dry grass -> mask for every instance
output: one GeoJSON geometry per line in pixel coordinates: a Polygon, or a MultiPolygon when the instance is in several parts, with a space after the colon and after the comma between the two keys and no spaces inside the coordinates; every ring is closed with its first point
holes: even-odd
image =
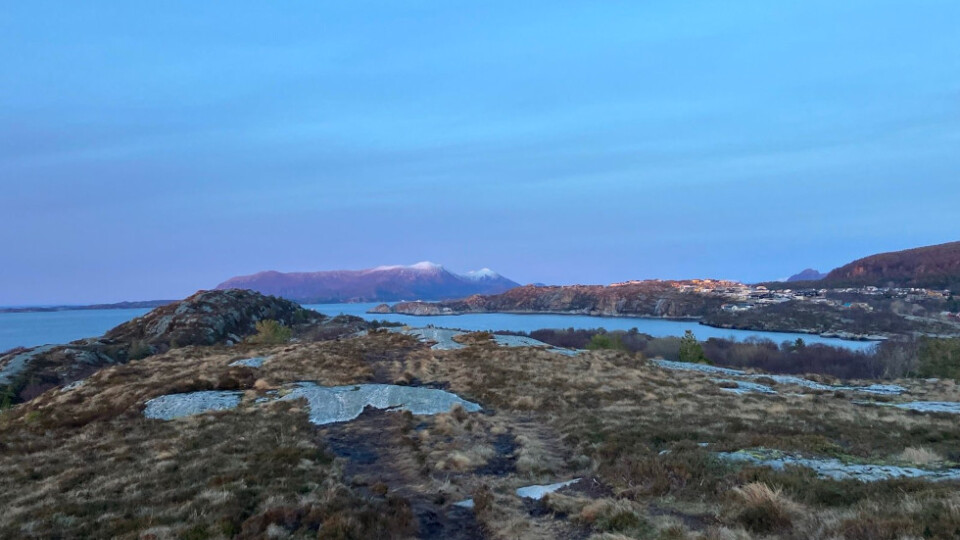
{"type": "MultiPolygon", "coordinates": [[[[885,408],[857,406],[850,402],[857,397],[803,391],[799,396],[733,396],[719,391],[706,375],[659,370],[629,355],[605,351],[567,358],[540,351],[506,349],[480,345],[461,351],[410,354],[405,369],[422,380],[445,381],[452,390],[497,408],[498,412],[533,413],[559,434],[567,451],[547,467],[540,466],[538,446],[548,446],[552,439],[538,435],[523,443],[528,457],[518,461],[518,473],[527,477],[546,476],[562,477],[562,471],[586,468],[597,471],[614,492],[639,502],[674,500],[717,500],[714,511],[708,506],[691,514],[695,532],[657,527],[661,534],[704,535],[708,537],[749,537],[737,512],[721,512],[721,505],[737,505],[720,495],[727,490],[759,481],[783,485],[780,501],[802,500],[781,507],[797,509],[795,514],[781,514],[786,533],[801,539],[806,531],[815,531],[814,538],[841,534],[857,516],[839,517],[846,509],[873,502],[883,509],[877,512],[911,524],[913,533],[922,534],[925,525],[916,512],[901,506],[906,496],[934,499],[944,493],[953,493],[953,486],[915,482],[887,482],[869,485],[819,480],[802,471],[778,473],[754,468],[738,469],[718,462],[697,443],[708,443],[717,450],[763,447],[884,462],[891,453],[902,452],[904,440],[956,460],[960,432],[953,416],[943,415],[918,415],[885,408]],[[582,455],[586,461],[573,464],[573,457],[582,455]]],[[[906,384],[921,399],[957,399],[955,385],[937,383],[925,388],[912,381],[906,384]]],[[[932,519],[950,521],[950,514],[945,510],[932,519]]]]}
{"type": "Polygon", "coordinates": [[[606,532],[628,533],[637,534],[648,532],[651,528],[641,511],[635,503],[621,499],[600,499],[589,503],[582,508],[577,516],[578,521],[591,525],[594,530],[606,532]]]}
{"type": "MultiPolygon", "coordinates": [[[[949,538],[960,530],[960,494],[955,484],[897,481],[869,484],[821,480],[802,470],[773,471],[756,467],[734,467],[715,460],[713,451],[761,447],[876,462],[894,460],[924,466],[960,461],[960,429],[956,417],[854,405],[861,396],[811,392],[774,396],[735,396],[721,391],[706,375],[665,371],[625,352],[595,351],[572,358],[540,350],[499,348],[482,336],[472,336],[462,351],[432,351],[407,336],[377,331],[361,338],[270,346],[187,348],[102,370],[71,392],[52,391],[0,415],[0,536],[102,536],[211,537],[416,535],[416,517],[427,500],[435,510],[473,496],[477,521],[486,536],[496,538],[552,538],[572,536],[663,538],[746,538],[763,535],[785,538],[949,538]],[[438,385],[484,406],[484,414],[468,414],[460,409],[428,418],[390,412],[376,423],[353,422],[333,429],[310,426],[301,403],[254,404],[263,393],[301,379],[337,386],[373,381],[438,385]],[[145,421],[140,414],[144,401],[163,394],[214,388],[246,390],[240,409],[171,422],[145,421]],[[513,490],[524,485],[553,482],[575,477],[594,477],[601,488],[553,494],[540,504],[519,501],[513,490]],[[336,437],[376,438],[379,459],[369,466],[331,457],[328,445],[336,437]],[[230,368],[229,361],[248,356],[271,356],[262,369],[230,368]]],[[[960,400],[960,391],[954,383],[909,381],[910,399],[960,400]]]]}
{"type": "Polygon", "coordinates": [[[329,523],[352,519],[351,530],[400,536],[413,533],[409,510],[391,503],[363,498],[342,484],[339,468],[331,455],[314,441],[313,429],[301,415],[291,414],[287,403],[265,409],[223,412],[170,422],[123,418],[93,423],[67,431],[37,433],[6,431],[0,465],[0,504],[5,510],[0,517],[0,537],[101,537],[136,538],[140,531],[151,530],[159,536],[210,538],[229,536],[258,537],[270,527],[279,527],[289,534],[313,536],[329,523]]]}
{"type": "Polygon", "coordinates": [[[899,460],[913,465],[922,466],[927,466],[939,464],[946,460],[941,455],[924,447],[911,447],[905,449],[899,456],[899,460]]]}
{"type": "Polygon", "coordinates": [[[733,489],[732,494],[736,497],[735,510],[735,519],[746,528],[756,533],[772,533],[785,530],[791,527],[798,512],[796,504],[783,495],[781,488],[772,488],[763,483],[755,482],[733,489]]]}

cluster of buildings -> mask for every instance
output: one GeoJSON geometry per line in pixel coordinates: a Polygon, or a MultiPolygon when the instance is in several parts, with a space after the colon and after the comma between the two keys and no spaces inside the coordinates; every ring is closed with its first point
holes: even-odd
{"type": "MultiPolygon", "coordinates": [[[[749,285],[734,281],[710,279],[694,279],[681,281],[635,280],[611,284],[612,287],[642,284],[656,282],[668,285],[681,293],[694,293],[722,297],[726,302],[721,309],[728,312],[746,311],[760,306],[795,301],[826,305],[844,309],[855,309],[873,312],[874,307],[867,301],[840,300],[836,297],[871,297],[903,300],[907,302],[918,302],[928,300],[945,300],[951,297],[951,291],[916,288],[879,287],[869,286],[856,288],[816,289],[771,289],[762,285],[749,285]]],[[[960,314],[943,313],[947,315],[960,319],[960,314]]]]}
{"type": "MultiPolygon", "coordinates": [[[[796,301],[827,305],[843,309],[855,309],[873,312],[874,308],[868,301],[849,301],[836,298],[854,296],[899,299],[909,302],[918,302],[928,300],[947,300],[950,296],[950,290],[935,290],[915,288],[884,288],[872,287],[832,289],[771,290],[764,286],[753,286],[738,284],[734,287],[720,287],[707,292],[727,297],[731,302],[723,305],[721,309],[728,312],[736,312],[749,310],[764,305],[796,301]],[[834,297],[829,298],[828,293],[834,297]]],[[[955,316],[960,319],[960,313],[955,316]]]]}
{"type": "Polygon", "coordinates": [[[867,287],[855,288],[833,289],[834,292],[843,293],[849,293],[869,296],[873,296],[902,299],[909,301],[938,300],[945,300],[951,296],[951,290],[940,290],[917,288],[882,288],[869,286],[867,287]]]}

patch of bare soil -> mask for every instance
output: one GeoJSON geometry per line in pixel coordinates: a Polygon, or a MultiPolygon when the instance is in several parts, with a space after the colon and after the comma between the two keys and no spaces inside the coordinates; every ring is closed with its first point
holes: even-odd
{"type": "Polygon", "coordinates": [[[372,496],[385,496],[389,493],[407,499],[419,525],[419,538],[436,539],[467,540],[485,538],[472,510],[450,505],[447,493],[430,489],[432,484],[415,455],[415,443],[409,435],[414,428],[412,415],[367,407],[359,418],[350,422],[326,426],[318,431],[318,435],[334,454],[344,460],[344,476],[364,492],[372,496]]]}

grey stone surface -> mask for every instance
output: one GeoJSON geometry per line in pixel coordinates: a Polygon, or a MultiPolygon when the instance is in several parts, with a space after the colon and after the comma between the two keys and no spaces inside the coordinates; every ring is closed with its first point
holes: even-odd
{"type": "Polygon", "coordinates": [[[861,405],[871,405],[876,406],[891,407],[921,412],[930,412],[941,413],[960,414],[960,403],[955,402],[918,401],[897,403],[866,401],[854,401],[854,403],[861,405]]]}
{"type": "Polygon", "coordinates": [[[321,425],[352,420],[358,417],[367,405],[379,409],[391,409],[408,410],[414,414],[429,415],[447,412],[456,405],[461,405],[467,412],[475,412],[481,410],[480,405],[462,399],[454,394],[438,389],[381,384],[370,384],[334,387],[326,387],[306,382],[297,384],[293,390],[280,399],[287,400],[305,398],[310,410],[310,422],[321,425]]]}
{"type": "Polygon", "coordinates": [[[580,481],[580,478],[576,478],[568,481],[545,485],[535,485],[518,488],[515,493],[520,497],[538,500],[547,494],[555,492],[564,487],[572,485],[580,481]]]}
{"type": "MultiPolygon", "coordinates": [[[[518,497],[540,500],[546,495],[557,491],[563,488],[574,484],[580,481],[580,477],[568,481],[545,485],[534,485],[522,487],[514,490],[518,497]]],[[[473,499],[466,499],[452,504],[456,506],[470,509],[474,509],[475,504],[473,499]]]]}
{"type": "Polygon", "coordinates": [[[652,359],[651,362],[665,369],[687,371],[695,371],[708,374],[712,374],[732,376],[746,376],[747,374],[740,370],[725,368],[703,364],[699,364],[686,362],[680,362],[661,359],[652,359]]]}
{"type": "Polygon", "coordinates": [[[199,391],[194,392],[161,396],[147,401],[144,415],[148,418],[167,420],[184,417],[211,411],[232,409],[237,407],[241,400],[242,392],[236,391],[199,391]]]}
{"type": "Polygon", "coordinates": [[[752,380],[766,378],[773,380],[779,384],[794,385],[816,390],[829,391],[850,391],[882,395],[899,395],[907,392],[906,388],[897,385],[873,384],[867,386],[827,385],[799,377],[790,375],[762,374],[753,374],[740,370],[700,364],[672,361],[661,359],[652,359],[653,363],[663,368],[672,370],[693,371],[709,374],[722,375],[752,380]]]}
{"type": "Polygon", "coordinates": [[[923,412],[939,412],[956,414],[960,414],[960,403],[954,402],[933,402],[913,401],[915,402],[894,403],[888,405],[898,408],[923,412]]]}
{"type": "Polygon", "coordinates": [[[720,459],[733,462],[741,462],[770,467],[775,470],[783,470],[788,466],[797,466],[812,469],[821,477],[836,480],[854,479],[864,482],[870,482],[900,478],[916,478],[937,481],[960,479],[960,469],[924,469],[891,465],[845,463],[833,458],[808,458],[771,450],[757,450],[716,454],[720,459]]]}
{"type": "Polygon", "coordinates": [[[775,390],[768,386],[756,383],[745,381],[741,381],[730,379],[711,379],[715,382],[720,383],[732,383],[738,386],[735,388],[728,388],[722,387],[720,390],[741,395],[751,393],[778,394],[775,390]]]}
{"type": "Polygon", "coordinates": [[[68,384],[61,388],[61,392],[67,392],[81,387],[85,384],[85,380],[81,379],[68,384]]]}
{"type": "Polygon", "coordinates": [[[265,357],[251,357],[253,358],[241,359],[237,360],[230,363],[229,366],[241,366],[255,368],[259,368],[269,359],[265,357]]]}
{"type": "Polygon", "coordinates": [[[42,354],[53,349],[56,345],[46,345],[33,348],[9,357],[6,361],[0,368],[0,385],[10,384],[28,365],[31,360],[38,355],[42,354]]]}
{"type": "MultiPolygon", "coordinates": [[[[400,328],[391,330],[416,337],[422,341],[432,341],[436,343],[430,348],[437,350],[449,350],[461,349],[465,346],[453,340],[454,336],[466,335],[468,332],[452,329],[427,327],[407,329],[400,328]]],[[[580,351],[558,348],[535,339],[524,336],[518,336],[494,334],[493,339],[499,346],[510,347],[539,347],[553,352],[570,356],[577,355],[580,351]]]]}
{"type": "Polygon", "coordinates": [[[416,337],[422,341],[432,341],[436,342],[431,348],[437,350],[454,350],[463,348],[465,346],[453,340],[453,336],[463,335],[465,332],[450,329],[440,328],[416,328],[403,332],[416,337]]]}
{"type": "MultiPolygon", "coordinates": [[[[358,417],[366,406],[382,409],[408,410],[414,414],[429,415],[447,412],[458,404],[468,412],[476,412],[482,409],[478,404],[462,399],[454,394],[439,389],[381,384],[368,384],[333,387],[326,387],[308,382],[295,383],[291,390],[281,397],[275,393],[255,399],[255,403],[264,403],[277,400],[305,399],[310,410],[309,415],[311,423],[319,425],[352,420],[358,417]]],[[[195,392],[162,396],[147,401],[144,413],[145,417],[168,420],[215,410],[231,409],[239,405],[243,392],[237,391],[199,391],[195,392]]]]}

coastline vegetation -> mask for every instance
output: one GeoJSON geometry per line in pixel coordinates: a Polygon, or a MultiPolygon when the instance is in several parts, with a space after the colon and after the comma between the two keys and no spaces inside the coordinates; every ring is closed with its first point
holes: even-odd
{"type": "Polygon", "coordinates": [[[815,374],[842,379],[893,379],[907,377],[960,379],[960,339],[927,337],[884,341],[865,351],[860,351],[820,344],[809,344],[799,339],[778,344],[767,339],[748,339],[743,341],[715,338],[700,342],[690,333],[682,338],[670,337],[659,338],[640,333],[637,329],[609,331],[601,328],[589,330],[568,328],[563,330],[547,329],[524,332],[499,331],[503,334],[527,336],[557,347],[593,350],[607,349],[622,350],[640,354],[648,358],[664,358],[668,360],[704,362],[719,366],[741,369],[754,369],[780,374],[815,374]]]}

